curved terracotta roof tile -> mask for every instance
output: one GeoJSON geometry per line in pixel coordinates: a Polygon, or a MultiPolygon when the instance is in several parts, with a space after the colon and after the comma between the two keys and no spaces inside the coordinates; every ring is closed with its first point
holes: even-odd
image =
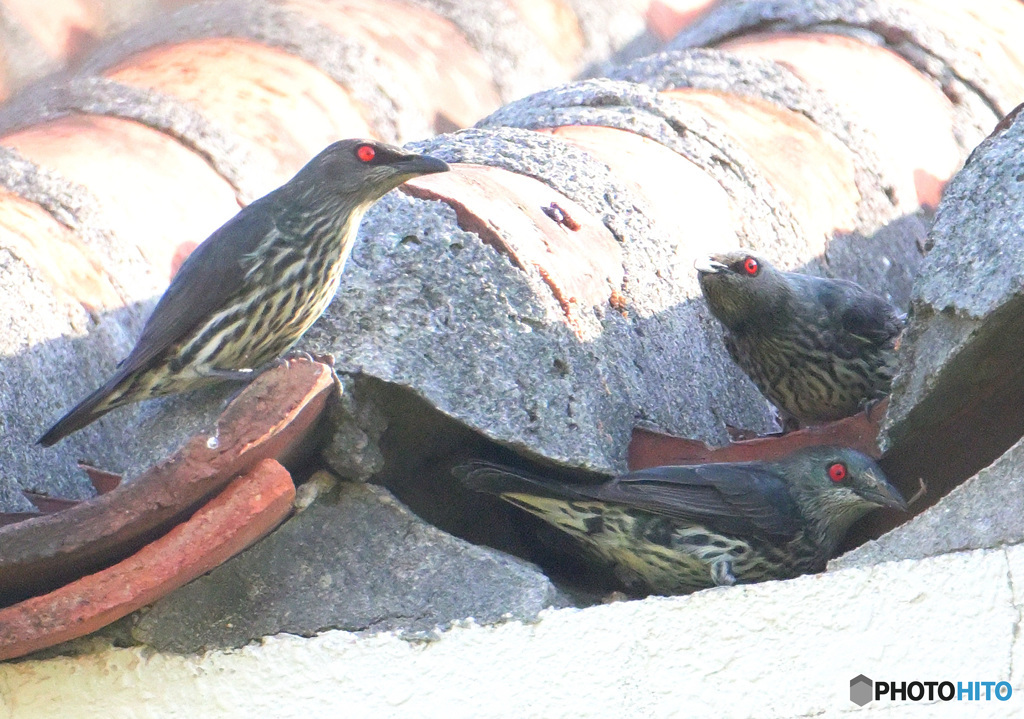
{"type": "Polygon", "coordinates": [[[198,435],[170,457],[133,480],[61,512],[37,517],[0,529],[0,602],[50,589],[112,564],[181,521],[241,473],[249,472],[260,460],[292,457],[315,426],[335,385],[329,367],[306,360],[294,360],[286,367],[275,368],[260,376],[230,404],[218,421],[215,435],[198,435]]]}
{"type": "Polygon", "coordinates": [[[936,206],[944,183],[958,168],[962,160],[950,102],[932,82],[891,51],[837,35],[777,33],[750,35],[723,43],[721,48],[734,52],[768,58],[785,64],[810,84],[835,96],[862,125],[870,129],[879,142],[883,162],[889,163],[900,184],[897,189],[904,203],[936,206]]]}
{"type": "Polygon", "coordinates": [[[43,275],[50,286],[64,295],[67,301],[80,304],[92,313],[120,307],[122,299],[101,262],[71,229],[55,220],[52,215],[38,205],[6,192],[0,192],[0,233],[5,247],[14,252],[43,275]]]}
{"type": "Polygon", "coordinates": [[[46,594],[0,609],[0,661],[17,657],[88,634],[148,604],[214,568],[252,544],[280,524],[290,513],[295,491],[289,472],[273,459],[264,459],[232,482],[190,518],[118,563],[65,585],[46,594]]]}
{"type": "Polygon", "coordinates": [[[452,172],[418,178],[408,183],[404,190],[416,197],[441,200],[455,208],[461,228],[477,234],[487,243],[509,256],[517,266],[537,270],[562,308],[568,324],[584,340],[593,329],[582,326],[579,311],[597,305],[607,305],[612,295],[621,289],[623,278],[621,251],[616,240],[600,220],[573,201],[534,179],[496,168],[455,164],[452,172]]]}
{"type": "Polygon", "coordinates": [[[261,178],[263,194],[284,183],[310,158],[331,142],[346,137],[375,135],[359,104],[348,91],[307,61],[282,50],[241,38],[204,38],[151,48],[130,56],[106,71],[105,76],[120,83],[152,89],[175,97],[196,107],[205,117],[244,138],[255,150],[270,157],[270,172],[261,178]]]}
{"type": "Polygon", "coordinates": [[[541,130],[579,146],[604,162],[616,172],[646,204],[653,219],[660,225],[673,230],[693,255],[707,254],[717,248],[735,244],[735,216],[727,195],[723,188],[689,159],[650,139],[618,128],[595,126],[562,126],[541,130]]]}
{"type": "Polygon", "coordinates": [[[760,99],[736,96],[728,93],[691,90],[664,91],[665,96],[696,106],[712,120],[722,123],[733,139],[753,158],[768,181],[782,193],[808,232],[830,238],[834,233],[854,231],[861,197],[856,186],[854,162],[849,150],[803,115],[760,99]]]}
{"type": "Polygon", "coordinates": [[[422,7],[394,0],[343,0],[332,3],[323,3],[316,0],[289,0],[288,4],[310,13],[335,32],[365,45],[401,84],[401,100],[408,108],[426,120],[436,133],[468,126],[501,104],[491,71],[483,57],[450,21],[422,7]]]}
{"type": "Polygon", "coordinates": [[[70,180],[90,189],[100,201],[111,228],[123,241],[135,244],[152,266],[169,280],[172,275],[172,258],[182,242],[198,243],[240,209],[233,188],[203,159],[167,135],[131,121],[99,116],[69,116],[0,137],[0,143],[12,147],[37,164],[54,169],[70,180]]]}

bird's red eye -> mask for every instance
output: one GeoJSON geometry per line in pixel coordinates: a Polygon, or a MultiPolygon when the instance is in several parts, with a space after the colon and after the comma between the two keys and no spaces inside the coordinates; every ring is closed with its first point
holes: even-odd
{"type": "Polygon", "coordinates": [[[837,462],[828,467],[828,472],[830,479],[834,482],[840,482],[846,478],[847,474],[847,469],[845,465],[837,462]]]}
{"type": "Polygon", "coordinates": [[[365,163],[371,162],[375,156],[375,149],[369,145],[360,145],[356,151],[356,155],[359,160],[365,163]]]}
{"type": "Polygon", "coordinates": [[[751,276],[757,275],[760,269],[758,261],[753,257],[748,257],[744,260],[743,267],[746,273],[751,276]]]}

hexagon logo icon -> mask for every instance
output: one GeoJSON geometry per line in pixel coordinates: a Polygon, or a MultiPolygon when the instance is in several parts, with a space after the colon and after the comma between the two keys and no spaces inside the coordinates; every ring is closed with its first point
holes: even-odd
{"type": "Polygon", "coordinates": [[[863,706],[872,700],[873,681],[862,674],[850,680],[850,700],[859,706],[863,706]]]}

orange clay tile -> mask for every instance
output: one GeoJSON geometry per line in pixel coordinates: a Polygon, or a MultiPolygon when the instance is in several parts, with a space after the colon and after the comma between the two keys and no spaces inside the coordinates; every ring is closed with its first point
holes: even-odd
{"type": "Polygon", "coordinates": [[[1001,0],[972,0],[968,3],[961,0],[904,0],[911,10],[926,20],[933,15],[938,15],[953,23],[956,28],[964,28],[966,32],[979,33],[986,44],[982,49],[984,64],[1003,94],[1013,98],[1024,97],[1024,45],[1020,42],[1024,34],[1024,3],[1001,0]]]}
{"type": "Polygon", "coordinates": [[[660,40],[665,42],[671,39],[684,28],[691,24],[710,7],[714,4],[714,0],[653,0],[648,7],[646,13],[646,23],[648,30],[660,40]]]}
{"type": "Polygon", "coordinates": [[[219,419],[216,443],[207,434],[196,435],[174,454],[131,481],[59,513],[39,517],[0,528],[0,597],[27,596],[65,583],[114,563],[175,524],[241,473],[249,472],[259,461],[270,457],[286,461],[312,430],[335,386],[331,371],[326,365],[300,359],[262,374],[231,403],[219,419]]]}
{"type": "Polygon", "coordinates": [[[12,250],[46,280],[55,295],[70,303],[81,304],[90,314],[123,306],[123,301],[100,263],[72,230],[55,220],[52,215],[38,205],[8,193],[0,192],[0,244],[12,250]]]}
{"type": "Polygon", "coordinates": [[[109,78],[128,85],[156,90],[173,96],[193,105],[208,119],[248,140],[271,158],[273,172],[258,189],[262,195],[285,182],[308,160],[333,141],[344,138],[370,136],[372,132],[358,104],[347,90],[310,63],[281,50],[238,38],[208,38],[155,47],[129,57],[104,73],[109,78]]]}
{"type": "Polygon", "coordinates": [[[27,158],[89,189],[100,201],[103,214],[121,241],[135,244],[157,273],[171,280],[174,254],[181,243],[198,243],[239,211],[234,190],[199,156],[169,136],[133,121],[99,116],[75,115],[32,126],[0,138],[0,144],[16,148],[27,158]]]}
{"type": "Polygon", "coordinates": [[[699,167],[678,153],[652,140],[628,131],[598,126],[565,126],[542,131],[551,133],[563,140],[576,144],[608,165],[621,181],[625,181],[638,196],[645,199],[654,219],[663,230],[677,237],[681,254],[689,257],[688,264],[722,247],[736,246],[737,242],[735,231],[736,222],[728,196],[719,184],[699,167]]]}
{"type": "Polygon", "coordinates": [[[3,8],[21,27],[25,29],[50,57],[63,66],[68,60],[90,47],[105,30],[105,3],[98,0],[47,0],[43,2],[36,0],[3,0],[3,8]]]}
{"type": "Polygon", "coordinates": [[[561,0],[507,0],[510,6],[524,24],[563,66],[566,75],[575,74],[584,48],[584,39],[575,13],[570,4],[561,0]]]}
{"type": "Polygon", "coordinates": [[[301,9],[302,13],[319,21],[340,35],[361,43],[374,50],[377,57],[395,76],[404,80],[403,95],[396,99],[410,107],[417,108],[422,116],[429,119],[436,132],[443,132],[469,126],[501,105],[490,69],[484,59],[452,23],[433,12],[410,3],[387,0],[337,0],[329,4],[316,0],[287,0],[287,5],[301,9]]]}
{"type": "Polygon", "coordinates": [[[597,305],[606,306],[613,291],[622,287],[623,271],[620,248],[615,238],[599,219],[574,202],[538,180],[501,169],[469,164],[454,164],[452,172],[415,178],[402,188],[413,196],[446,202],[456,211],[460,227],[479,235],[483,241],[509,256],[521,268],[532,267],[537,270],[562,308],[570,325],[579,332],[578,313],[597,305]],[[547,207],[561,222],[545,214],[547,207]]]}
{"type": "Polygon", "coordinates": [[[288,471],[273,459],[265,459],[234,481],[190,518],[119,563],[42,595],[0,610],[0,660],[11,659],[88,634],[160,598],[216,567],[274,529],[290,512],[295,489],[288,471]]]}
{"type": "Polygon", "coordinates": [[[897,183],[897,195],[910,212],[915,204],[937,206],[944,184],[960,165],[961,151],[956,145],[951,103],[933,83],[893,52],[846,37],[826,34],[779,34],[752,34],[720,44],[721,49],[772,59],[784,63],[811,85],[823,90],[847,106],[858,123],[877,136],[883,161],[891,166],[891,175],[897,183]]]}
{"type": "Polygon", "coordinates": [[[825,243],[836,231],[850,231],[855,227],[860,195],[855,183],[855,166],[848,150],[804,116],[756,98],[745,98],[718,92],[685,89],[665,92],[661,94],[696,107],[752,157],[762,175],[783,197],[809,236],[819,240],[818,250],[824,250],[825,243]]]}
{"type": "Polygon", "coordinates": [[[722,447],[711,447],[703,442],[662,433],[638,427],[633,430],[628,452],[628,469],[633,471],[656,466],[763,460],[774,460],[798,449],[811,446],[836,445],[854,448],[875,458],[881,456],[876,442],[879,428],[888,406],[888,400],[883,400],[871,409],[870,416],[864,412],[838,421],[777,435],[765,436],[734,442],[722,447]]]}

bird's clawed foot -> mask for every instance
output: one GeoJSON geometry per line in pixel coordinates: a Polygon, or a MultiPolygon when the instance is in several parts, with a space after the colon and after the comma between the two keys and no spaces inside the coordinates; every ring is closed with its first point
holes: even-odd
{"type": "Polygon", "coordinates": [[[713,581],[716,586],[730,586],[735,585],[737,580],[733,573],[731,560],[717,560],[711,566],[711,576],[713,581]]]}
{"type": "Polygon", "coordinates": [[[256,377],[259,371],[251,369],[228,370],[213,368],[209,368],[202,372],[206,376],[215,379],[229,381],[249,382],[256,377]]]}
{"type": "Polygon", "coordinates": [[[306,352],[299,350],[294,350],[280,357],[265,363],[254,370],[257,375],[267,371],[278,368],[287,368],[290,362],[296,360],[304,360],[312,362],[316,361],[313,356],[306,352]]]}
{"type": "Polygon", "coordinates": [[[286,354],[284,360],[302,359],[326,365],[333,368],[335,364],[335,358],[333,354],[327,353],[311,353],[301,350],[297,350],[286,354]]]}
{"type": "Polygon", "coordinates": [[[335,364],[335,358],[333,354],[327,353],[318,353],[314,354],[303,350],[298,350],[287,353],[280,361],[285,363],[290,360],[301,359],[326,365],[332,368],[335,364]]]}
{"type": "Polygon", "coordinates": [[[211,378],[225,381],[250,382],[258,376],[270,370],[280,367],[287,367],[291,360],[305,360],[311,362],[319,362],[333,367],[335,358],[331,355],[321,355],[315,356],[303,351],[293,351],[279,358],[272,360],[254,368],[228,369],[208,368],[203,371],[204,375],[211,378]]]}
{"type": "Polygon", "coordinates": [[[746,441],[759,438],[761,436],[755,431],[737,427],[727,424],[726,423],[725,428],[731,442],[735,442],[746,441]]]}
{"type": "Polygon", "coordinates": [[[927,494],[927,487],[923,478],[919,477],[919,488],[915,493],[907,502],[907,507],[911,506],[922,498],[927,494]]]}
{"type": "Polygon", "coordinates": [[[872,416],[875,410],[887,397],[880,397],[882,398],[866,399],[862,400],[861,405],[861,409],[869,422],[872,421],[872,416]]]}
{"type": "Polygon", "coordinates": [[[318,361],[313,355],[303,350],[294,350],[287,353],[276,362],[286,365],[290,360],[306,360],[312,362],[318,361]]]}

